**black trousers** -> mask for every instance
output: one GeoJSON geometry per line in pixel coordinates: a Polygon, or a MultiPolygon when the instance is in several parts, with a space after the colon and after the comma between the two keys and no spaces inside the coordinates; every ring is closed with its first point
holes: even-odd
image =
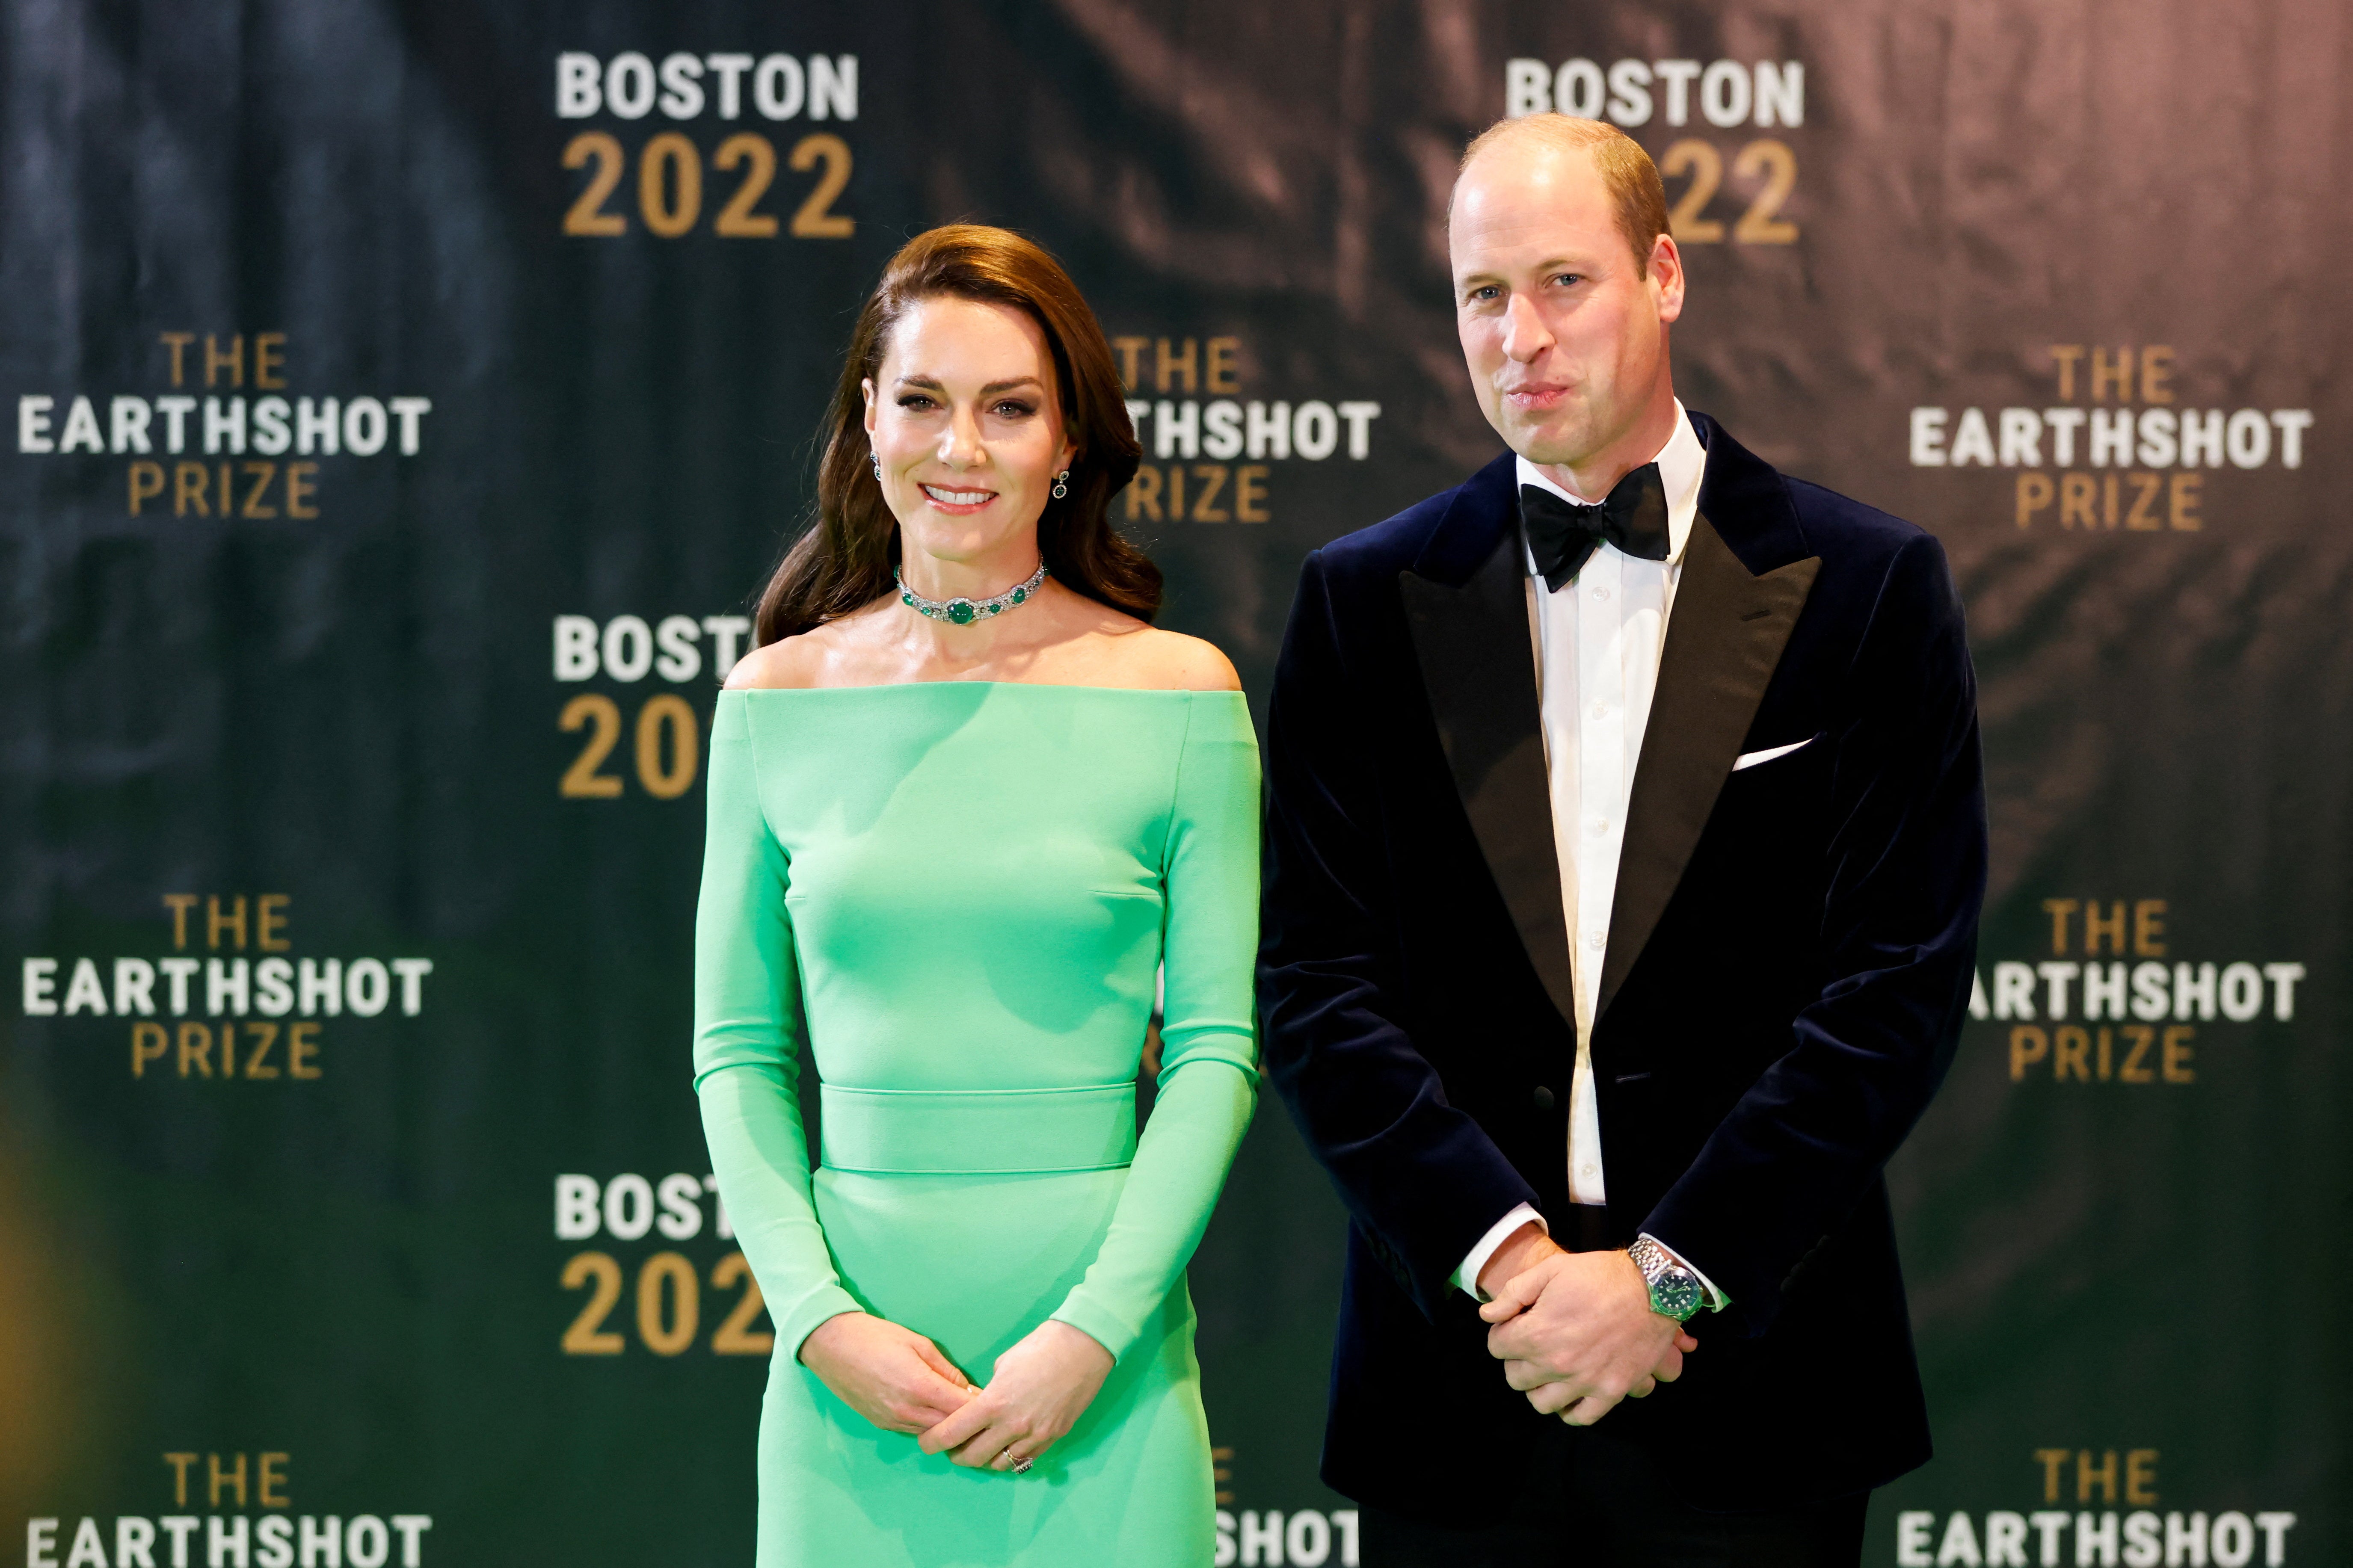
{"type": "MultiPolygon", "coordinates": [[[[1362,1568],[1857,1568],[1862,1553],[1868,1493],[1769,1512],[1707,1513],[1676,1500],[1666,1467],[1646,1448],[1613,1436],[1609,1415],[1589,1428],[1548,1421],[1526,1455],[1526,1470],[1504,1515],[1472,1529],[1436,1524],[1364,1506],[1360,1510],[1362,1568]]],[[[1555,1231],[1556,1238],[1574,1251],[1601,1247],[1600,1212],[1578,1205],[1555,1231]]]]}

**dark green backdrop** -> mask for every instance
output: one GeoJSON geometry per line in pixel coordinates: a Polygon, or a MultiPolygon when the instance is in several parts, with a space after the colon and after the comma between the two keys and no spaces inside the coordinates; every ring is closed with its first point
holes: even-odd
{"type": "MultiPolygon", "coordinates": [[[[206,1563],[323,1561],[327,1520],[350,1562],[741,1563],[750,1546],[759,1332],[710,1197],[686,1059],[701,739],[723,650],[807,497],[808,437],[862,290],[907,234],[960,217],[1022,226],[1066,260],[1128,360],[1151,471],[1119,514],[1168,571],[1167,625],[1216,638],[1262,695],[1300,556],[1458,479],[1498,448],[1471,400],[1448,318],[1441,211],[1459,145],[1502,113],[1557,105],[1620,121],[1664,165],[1694,285],[1675,342],[1680,392],[1772,461],[1937,531],[1966,590],[1981,677],[1996,851],[1978,1010],[1947,1089],[1893,1170],[1939,1457],[1875,1503],[1868,1559],[1905,1563],[2328,1562],[2347,1554],[2342,1125],[2353,556],[2342,512],[2347,14],[2318,0],[2235,4],[1246,5],[824,5],[16,0],[0,9],[0,384],[18,421],[0,471],[0,941],[16,991],[0,1030],[0,1553],[31,1563],[206,1563]]],[[[1277,1106],[1264,1107],[1191,1276],[1232,1559],[1346,1562],[1352,1521],[1314,1477],[1341,1218],[1277,1106]]]]}

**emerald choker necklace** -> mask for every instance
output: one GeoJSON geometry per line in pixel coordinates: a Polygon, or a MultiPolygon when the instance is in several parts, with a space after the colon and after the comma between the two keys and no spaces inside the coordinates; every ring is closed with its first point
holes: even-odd
{"type": "Polygon", "coordinates": [[[1034,597],[1049,572],[1042,560],[1035,572],[1024,582],[993,597],[976,600],[963,596],[943,601],[923,597],[907,586],[896,567],[892,574],[902,603],[926,617],[962,626],[995,616],[1034,597]]]}

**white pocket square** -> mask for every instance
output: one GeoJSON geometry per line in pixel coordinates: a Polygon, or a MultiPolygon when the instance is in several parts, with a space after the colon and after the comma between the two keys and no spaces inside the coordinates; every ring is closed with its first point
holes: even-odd
{"type": "Polygon", "coordinates": [[[1784,756],[1811,743],[1812,736],[1796,742],[1742,754],[1735,760],[1732,771],[1737,772],[1784,756]]]}

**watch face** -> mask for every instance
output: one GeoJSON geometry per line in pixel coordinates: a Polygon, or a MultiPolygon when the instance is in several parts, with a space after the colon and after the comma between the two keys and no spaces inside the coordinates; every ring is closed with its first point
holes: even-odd
{"type": "Polygon", "coordinates": [[[1653,1310],[1680,1321],[1685,1321],[1696,1311],[1701,1303],[1702,1290],[1696,1277],[1685,1269],[1671,1267],[1662,1272],[1650,1288],[1653,1310]]]}

